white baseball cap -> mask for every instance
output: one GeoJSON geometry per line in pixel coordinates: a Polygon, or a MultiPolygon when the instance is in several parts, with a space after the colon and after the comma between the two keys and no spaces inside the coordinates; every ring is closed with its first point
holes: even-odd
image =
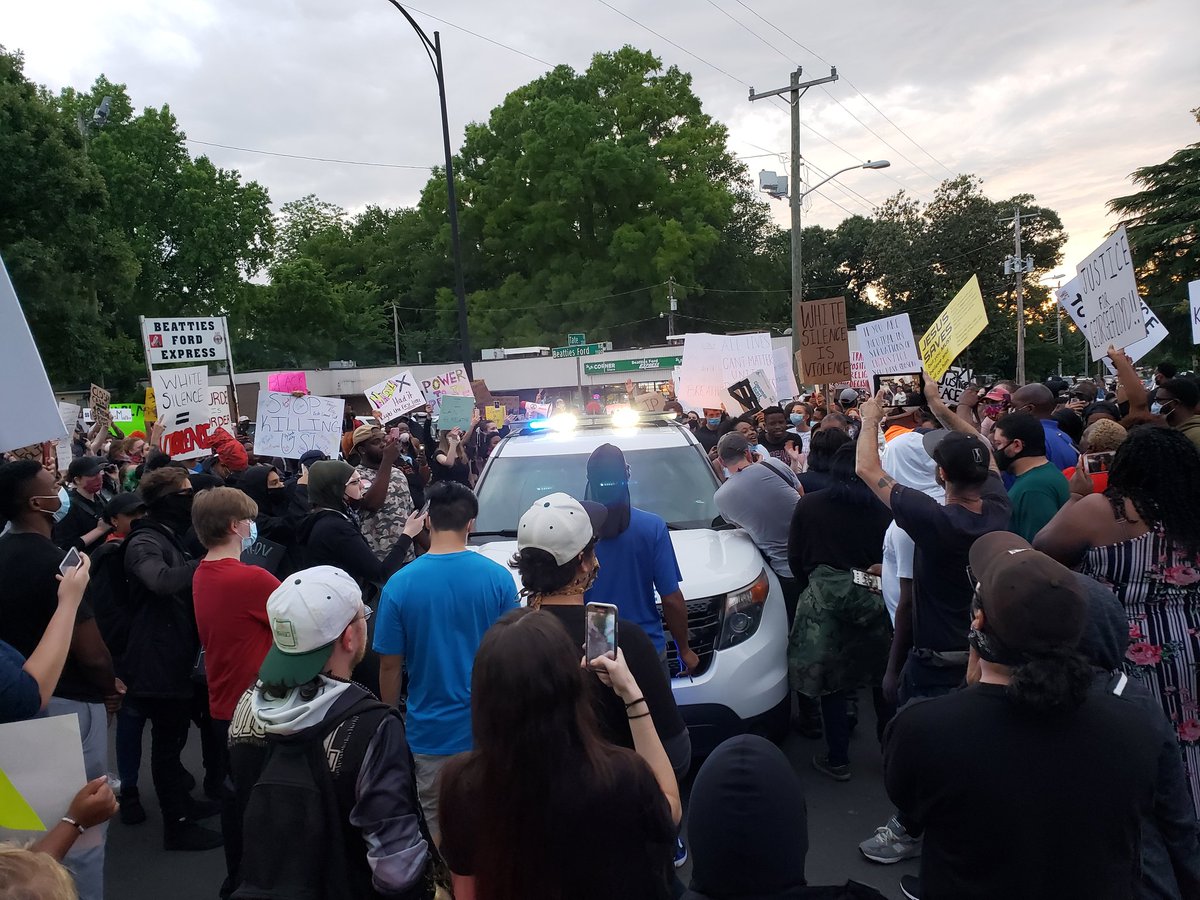
{"type": "Polygon", "coordinates": [[[261,682],[275,685],[294,686],[307,683],[322,671],[331,655],[334,643],[352,621],[366,610],[368,618],[371,610],[363,605],[360,587],[344,570],[331,566],[319,566],[299,571],[285,579],[267,600],[267,613],[274,641],[263,662],[259,675],[261,682]]]}
{"type": "Polygon", "coordinates": [[[518,549],[536,548],[549,552],[559,566],[564,565],[578,555],[591,542],[605,520],[608,511],[603,505],[589,501],[581,502],[562,492],[540,497],[520,519],[518,530],[518,549]]]}

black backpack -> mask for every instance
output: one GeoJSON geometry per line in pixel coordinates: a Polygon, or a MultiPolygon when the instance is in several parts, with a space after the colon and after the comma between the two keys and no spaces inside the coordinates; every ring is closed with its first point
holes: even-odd
{"type": "Polygon", "coordinates": [[[128,577],[125,568],[125,545],[127,538],[104,543],[90,554],[90,579],[85,594],[85,600],[91,605],[102,637],[114,659],[118,659],[126,652],[133,615],[130,597],[128,577]]]}
{"type": "MultiPolygon", "coordinates": [[[[357,717],[343,750],[343,772],[358,773],[370,740],[391,708],[367,695],[319,731],[298,739],[268,737],[264,761],[258,778],[249,793],[243,816],[243,852],[239,872],[240,884],[232,895],[233,900],[351,900],[364,896],[348,863],[348,852],[365,854],[365,842],[347,838],[343,827],[353,803],[353,776],[340,786],[331,774],[324,742],[347,720],[357,717]]],[[[432,866],[424,885],[416,887],[413,897],[433,897],[432,866]]],[[[431,860],[438,857],[417,803],[421,829],[430,848],[431,860]]]]}

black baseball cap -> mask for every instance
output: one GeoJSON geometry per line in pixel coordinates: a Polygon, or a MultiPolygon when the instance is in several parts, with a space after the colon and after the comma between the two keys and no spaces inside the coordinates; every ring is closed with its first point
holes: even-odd
{"type": "Polygon", "coordinates": [[[923,445],[926,452],[944,471],[948,482],[970,485],[980,484],[985,480],[990,468],[991,451],[981,438],[967,433],[941,429],[926,433],[923,437],[923,445]]]}
{"type": "Polygon", "coordinates": [[[328,460],[329,458],[323,451],[317,450],[308,450],[299,457],[299,465],[306,467],[311,466],[314,462],[328,460]]]}
{"type": "Polygon", "coordinates": [[[117,515],[131,514],[137,511],[143,511],[147,508],[144,499],[136,492],[117,494],[104,508],[103,519],[111,524],[117,515]]]}
{"type": "Polygon", "coordinates": [[[68,480],[90,477],[101,473],[108,465],[107,460],[96,456],[82,456],[73,460],[70,464],[67,471],[68,480]]]}

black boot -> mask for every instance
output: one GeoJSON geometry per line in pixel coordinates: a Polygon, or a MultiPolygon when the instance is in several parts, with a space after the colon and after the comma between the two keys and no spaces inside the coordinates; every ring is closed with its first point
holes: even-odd
{"type": "Polygon", "coordinates": [[[223,836],[218,832],[205,828],[185,819],[181,819],[172,823],[167,823],[164,829],[164,849],[168,851],[204,851],[218,848],[223,845],[223,836]]]}
{"type": "Polygon", "coordinates": [[[140,800],[138,788],[128,788],[122,790],[119,799],[119,812],[121,824],[130,825],[137,825],[146,821],[147,816],[140,800]]]}

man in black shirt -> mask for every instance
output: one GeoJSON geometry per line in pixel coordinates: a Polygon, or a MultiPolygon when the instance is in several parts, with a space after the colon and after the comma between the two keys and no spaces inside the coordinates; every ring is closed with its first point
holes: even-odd
{"type": "Polygon", "coordinates": [[[786,448],[789,443],[796,444],[795,438],[788,434],[788,418],[780,406],[772,406],[765,409],[762,414],[763,429],[759,432],[758,439],[760,444],[772,457],[780,460],[790,467],[792,462],[787,452],[786,448]]]}
{"type": "MultiPolygon", "coordinates": [[[[33,653],[58,606],[58,575],[64,552],[51,539],[53,516],[61,505],[55,479],[35,461],[26,460],[0,465],[0,516],[11,524],[11,531],[0,538],[0,638],[27,658],[33,653]]],[[[110,654],[100,635],[90,603],[85,599],[79,606],[70,651],[54,693],[46,709],[46,715],[76,715],[79,721],[86,775],[89,780],[107,773],[107,712],[116,712],[125,688],[115,678],[110,654]]],[[[70,853],[65,861],[74,874],[81,899],[103,900],[103,873],[105,842],[103,836],[98,845],[70,853]]],[[[106,836],[107,825],[95,826],[106,836]]]]}
{"type": "Polygon", "coordinates": [[[705,408],[703,412],[703,417],[695,432],[695,437],[708,454],[715,448],[721,434],[720,430],[727,417],[723,410],[705,408]]]}
{"type": "Polygon", "coordinates": [[[81,456],[71,462],[68,468],[66,481],[70,492],[70,504],[66,515],[53,528],[52,539],[64,551],[72,547],[89,552],[103,541],[111,527],[102,517],[103,509],[106,500],[102,493],[106,460],[95,456],[81,456]]]}
{"type": "Polygon", "coordinates": [[[977,581],[970,634],[971,662],[967,689],[904,708],[890,725],[885,752],[885,782],[892,801],[927,827],[919,891],[908,876],[901,881],[907,895],[924,899],[985,900],[1020,897],[1029,900],[1076,897],[1100,900],[1138,896],[1140,817],[1152,811],[1160,741],[1149,712],[1115,694],[1092,692],[1090,665],[1076,650],[1086,619],[1085,591],[1073,573],[1014,534],[996,531],[978,539],[970,551],[971,574],[977,581]]]}

